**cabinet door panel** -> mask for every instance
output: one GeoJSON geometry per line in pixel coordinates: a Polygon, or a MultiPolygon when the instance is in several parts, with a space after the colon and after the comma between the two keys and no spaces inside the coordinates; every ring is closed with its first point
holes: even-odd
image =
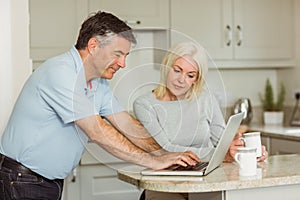
{"type": "Polygon", "coordinates": [[[87,165],[81,166],[80,180],[81,182],[81,199],[97,200],[100,199],[118,200],[121,199],[125,200],[138,199],[140,195],[141,191],[134,186],[130,184],[124,182],[118,179],[117,176],[116,169],[126,165],[124,164],[116,164],[112,165],[87,165]]]}
{"type": "Polygon", "coordinates": [[[83,10],[84,5],[81,1],[67,0],[53,0],[49,1],[33,0],[29,0],[30,18],[30,38],[31,58],[35,61],[43,61],[48,58],[58,54],[62,53],[71,48],[76,42],[77,37],[81,22],[86,14],[83,10]],[[82,9],[77,9],[80,7],[82,9]]]}
{"type": "Polygon", "coordinates": [[[230,34],[232,30],[232,15],[230,0],[172,0],[171,3],[171,40],[173,44],[183,41],[194,40],[206,48],[209,54],[215,59],[231,59],[233,50],[231,45],[232,41],[229,42],[230,34]]]}
{"type": "Polygon", "coordinates": [[[293,22],[293,0],[234,0],[234,29],[236,41],[234,44],[235,46],[235,50],[234,54],[236,59],[287,59],[292,58],[293,54],[292,41],[293,36],[292,32],[293,22]],[[239,35],[242,34],[241,43],[242,44],[238,45],[239,35]],[[239,26],[241,30],[237,30],[239,26]]]}
{"type": "Polygon", "coordinates": [[[271,154],[292,154],[296,153],[299,154],[300,152],[300,146],[299,142],[290,140],[279,139],[275,138],[271,138],[271,154]]]}
{"type": "Polygon", "coordinates": [[[168,0],[125,0],[127,1],[119,0],[88,0],[88,6],[89,12],[94,12],[100,10],[114,13],[116,15],[127,22],[130,26],[136,29],[142,28],[165,29],[169,27],[168,19],[169,15],[169,7],[168,0]]]}
{"type": "Polygon", "coordinates": [[[294,37],[294,0],[194,0],[171,0],[171,42],[172,44],[187,40],[194,40],[204,46],[208,51],[213,59],[220,65],[229,66],[235,63],[240,65],[255,66],[263,65],[263,66],[276,64],[280,61],[286,61],[287,65],[293,64],[288,62],[294,60],[294,49],[293,45],[294,37]]]}

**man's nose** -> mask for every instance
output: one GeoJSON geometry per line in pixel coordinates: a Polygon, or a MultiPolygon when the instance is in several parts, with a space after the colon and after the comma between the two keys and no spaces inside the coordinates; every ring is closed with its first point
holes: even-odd
{"type": "Polygon", "coordinates": [[[118,60],[117,65],[118,63],[118,66],[122,67],[120,68],[125,68],[126,66],[126,57],[125,56],[121,56],[118,60]]]}

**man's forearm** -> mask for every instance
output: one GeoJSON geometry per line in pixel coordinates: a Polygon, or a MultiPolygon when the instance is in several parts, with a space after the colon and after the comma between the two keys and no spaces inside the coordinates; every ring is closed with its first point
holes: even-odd
{"type": "Polygon", "coordinates": [[[157,156],[157,155],[161,155],[167,152],[167,151],[160,146],[152,137],[146,138],[137,138],[128,136],[129,140],[136,144],[145,151],[157,156]]]}
{"type": "Polygon", "coordinates": [[[117,129],[129,139],[129,140],[140,148],[147,152],[149,152],[154,155],[160,155],[167,152],[153,139],[153,138],[140,122],[126,112],[121,112],[123,113],[119,113],[112,116],[107,116],[108,121],[113,124],[113,126],[117,129]]]}
{"type": "Polygon", "coordinates": [[[163,169],[172,165],[177,164],[184,166],[190,165],[194,165],[195,161],[200,161],[198,157],[194,153],[190,152],[169,152],[159,156],[154,155],[162,154],[163,150],[159,146],[153,139],[149,139],[149,137],[144,137],[140,138],[131,136],[127,137],[119,132],[116,128],[109,124],[103,121],[102,117],[98,116],[92,116],[82,119],[75,121],[76,125],[86,133],[90,139],[98,144],[102,147],[107,151],[117,157],[126,161],[154,169],[163,169]],[[139,140],[142,144],[136,145],[133,141],[138,142],[139,140]],[[134,138],[132,140],[128,139],[130,137],[134,138]],[[138,147],[142,146],[143,148],[138,147]]]}
{"type": "Polygon", "coordinates": [[[76,123],[88,136],[91,140],[99,145],[107,151],[117,157],[123,160],[137,164],[150,167],[148,166],[153,164],[154,156],[140,148],[129,140],[123,135],[121,134],[112,126],[103,121],[99,116],[94,117],[90,117],[86,119],[78,120],[76,123]]]}

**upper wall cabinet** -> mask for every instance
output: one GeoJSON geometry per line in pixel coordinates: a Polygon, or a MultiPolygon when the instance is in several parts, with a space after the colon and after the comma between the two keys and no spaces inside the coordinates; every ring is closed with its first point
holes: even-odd
{"type": "Polygon", "coordinates": [[[89,13],[95,12],[100,10],[114,13],[116,15],[127,22],[133,29],[152,30],[165,30],[165,34],[169,27],[169,0],[115,0],[33,0],[29,0],[30,16],[30,53],[33,60],[34,68],[38,67],[40,63],[48,58],[67,51],[71,46],[75,44],[81,24],[84,20],[88,17],[89,13]]]}
{"type": "Polygon", "coordinates": [[[63,52],[70,49],[72,45],[74,45],[76,41],[81,22],[86,17],[86,13],[84,13],[84,9],[85,4],[78,0],[74,1],[75,0],[50,0],[46,1],[36,0],[29,0],[30,18],[30,50],[31,58],[36,62],[41,62],[48,58],[63,52]]]}
{"type": "Polygon", "coordinates": [[[171,43],[173,44],[190,38],[195,40],[206,48],[219,67],[289,67],[293,65],[294,49],[293,45],[294,29],[294,0],[171,0],[171,43]]]}
{"type": "Polygon", "coordinates": [[[125,0],[127,1],[121,0],[88,0],[88,8],[89,12],[94,12],[99,10],[104,11],[110,12],[116,15],[129,24],[132,28],[137,29],[169,29],[169,0],[125,0]]]}

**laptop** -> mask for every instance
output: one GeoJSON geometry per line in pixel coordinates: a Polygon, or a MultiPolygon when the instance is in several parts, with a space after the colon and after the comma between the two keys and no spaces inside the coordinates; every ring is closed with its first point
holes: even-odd
{"type": "Polygon", "coordinates": [[[201,162],[199,166],[193,167],[192,166],[184,167],[177,165],[172,166],[166,169],[160,170],[145,169],[141,171],[142,176],[143,175],[149,175],[154,176],[152,175],[171,176],[204,176],[211,172],[215,169],[221,165],[229,148],[232,141],[237,132],[239,126],[243,118],[244,114],[245,113],[238,113],[229,117],[227,124],[215,150],[209,162],[201,162]]]}

